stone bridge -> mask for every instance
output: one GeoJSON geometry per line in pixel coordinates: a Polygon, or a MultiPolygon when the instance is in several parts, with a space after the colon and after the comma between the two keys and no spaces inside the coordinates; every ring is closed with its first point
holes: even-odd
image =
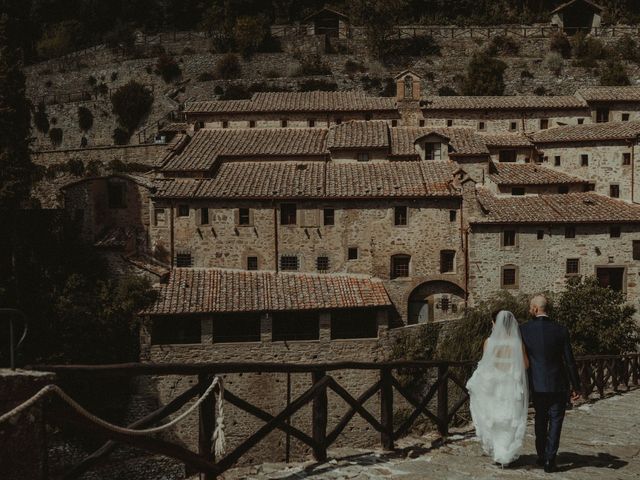
{"type": "Polygon", "coordinates": [[[632,480],[640,478],[640,389],[609,396],[603,400],[580,404],[566,414],[558,459],[559,472],[548,474],[535,465],[536,456],[534,444],[533,421],[530,417],[523,455],[511,466],[504,469],[493,464],[491,459],[483,455],[480,446],[474,439],[473,427],[453,430],[445,443],[434,437],[411,437],[399,442],[395,453],[367,450],[330,449],[330,459],[327,463],[267,464],[228,471],[223,478],[228,479],[250,478],[259,480],[332,479],[350,479],[361,480],[393,478],[411,480],[440,479],[514,479],[531,478],[632,480]]]}

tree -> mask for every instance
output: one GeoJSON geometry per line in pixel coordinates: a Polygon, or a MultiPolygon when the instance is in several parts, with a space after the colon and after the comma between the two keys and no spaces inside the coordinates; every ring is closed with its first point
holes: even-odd
{"type": "Polygon", "coordinates": [[[220,58],[216,64],[215,69],[215,73],[218,78],[225,79],[229,79],[238,78],[241,73],[241,67],[237,55],[229,53],[220,58]]]}
{"type": "Polygon", "coordinates": [[[503,95],[505,87],[503,75],[507,67],[505,63],[489,55],[485,52],[478,52],[473,55],[467,67],[465,76],[462,82],[461,89],[464,95],[503,95]]]}
{"type": "Polygon", "coordinates": [[[136,129],[144,118],[149,114],[153,100],[153,96],[144,85],[132,80],[116,90],[112,97],[112,105],[113,111],[116,115],[121,126],[130,134],[136,129]]]}
{"type": "Polygon", "coordinates": [[[624,65],[620,61],[610,60],[600,69],[600,84],[604,86],[621,86],[630,85],[631,83],[624,65]]]}
{"type": "Polygon", "coordinates": [[[81,131],[85,132],[92,128],[94,120],[93,114],[92,114],[91,110],[83,106],[78,106],[78,121],[79,127],[81,131]]]}
{"type": "Polygon", "coordinates": [[[364,26],[366,36],[369,47],[373,55],[380,58],[384,55],[386,43],[395,26],[399,24],[400,19],[407,7],[407,0],[352,0],[350,3],[351,7],[351,11],[355,19],[364,26]]]}
{"type": "Polygon", "coordinates": [[[0,122],[0,188],[0,209],[21,207],[29,197],[30,181],[33,170],[29,152],[30,124],[30,104],[26,98],[25,91],[25,78],[21,70],[22,62],[22,53],[14,38],[10,34],[10,27],[11,19],[6,15],[0,15],[0,122]]]}
{"type": "Polygon", "coordinates": [[[588,277],[584,279],[573,279],[569,281],[566,290],[560,294],[555,304],[555,318],[561,323],[567,326],[570,332],[572,344],[577,355],[594,354],[620,354],[635,351],[640,338],[640,330],[633,316],[636,311],[634,307],[626,303],[625,295],[610,288],[601,287],[596,277],[588,277]]]}
{"type": "Polygon", "coordinates": [[[269,33],[268,25],[265,18],[252,16],[241,16],[236,19],[235,25],[233,30],[233,34],[235,45],[238,51],[246,58],[250,56],[259,49],[260,45],[266,40],[269,33]]]}

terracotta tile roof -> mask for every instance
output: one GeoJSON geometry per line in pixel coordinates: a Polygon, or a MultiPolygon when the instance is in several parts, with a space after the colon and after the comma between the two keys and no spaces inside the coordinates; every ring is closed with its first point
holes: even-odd
{"type": "Polygon", "coordinates": [[[531,147],[534,145],[529,138],[523,134],[519,133],[478,133],[479,138],[484,142],[487,147],[531,147]]]}
{"type": "Polygon", "coordinates": [[[327,130],[318,128],[254,128],[252,129],[202,129],[196,132],[190,142],[179,154],[167,159],[163,167],[164,171],[177,171],[181,170],[196,171],[205,171],[211,169],[218,157],[258,157],[281,156],[324,156],[327,152],[325,142],[327,130]]]}
{"type": "Polygon", "coordinates": [[[189,128],[189,124],[184,122],[174,122],[163,125],[159,130],[160,133],[178,133],[185,132],[189,128]]]}
{"type": "Polygon", "coordinates": [[[628,101],[635,102],[640,101],[640,86],[597,86],[595,87],[586,87],[578,89],[576,93],[581,97],[588,102],[609,101],[628,101]]]}
{"type": "Polygon", "coordinates": [[[467,128],[444,128],[416,127],[396,127],[390,129],[391,137],[391,156],[413,156],[417,155],[414,144],[416,140],[428,134],[434,133],[447,138],[453,150],[449,152],[449,156],[463,156],[488,155],[489,152],[481,137],[473,129],[467,128]]]}
{"type": "Polygon", "coordinates": [[[530,110],[580,108],[585,108],[586,104],[583,100],[575,96],[569,96],[440,96],[430,97],[423,101],[422,106],[423,110],[530,110]]]}
{"type": "Polygon", "coordinates": [[[364,276],[331,274],[322,274],[214,269],[176,268],[171,270],[167,282],[158,285],[159,297],[156,303],[141,313],[152,315],[162,315],[196,313],[261,312],[267,311],[316,310],[347,308],[383,307],[391,306],[391,302],[381,280],[364,276]]]}
{"type": "Polygon", "coordinates": [[[196,179],[160,179],[156,181],[157,189],[152,198],[245,198],[249,199],[264,198],[359,198],[453,196],[458,196],[460,192],[451,185],[456,164],[452,162],[421,162],[417,161],[354,163],[310,162],[246,162],[223,162],[214,178],[196,179]]]}
{"type": "Polygon", "coordinates": [[[398,111],[394,97],[377,97],[369,96],[360,91],[337,91],[333,92],[319,91],[311,91],[309,92],[256,92],[250,100],[214,101],[188,102],[185,106],[185,112],[193,114],[204,113],[241,113],[254,112],[258,113],[281,112],[349,112],[372,111],[398,111]]]}
{"type": "Polygon", "coordinates": [[[537,144],[551,143],[580,142],[635,139],[640,134],[640,121],[633,121],[629,122],[615,122],[599,123],[576,125],[555,127],[533,133],[531,136],[532,141],[537,144]]]}
{"type": "Polygon", "coordinates": [[[373,148],[383,148],[388,147],[389,143],[388,125],[386,121],[375,121],[352,121],[330,127],[327,139],[327,145],[329,149],[373,148]]]}
{"type": "Polygon", "coordinates": [[[578,1],[579,6],[582,7],[586,6],[598,11],[603,11],[604,7],[601,6],[590,0],[570,0],[560,5],[554,9],[551,13],[557,13],[565,9],[578,1]]]}
{"type": "Polygon", "coordinates": [[[485,215],[475,219],[471,223],[524,224],[573,223],[640,223],[640,206],[628,203],[592,192],[533,196],[496,197],[483,188],[478,188],[478,199],[485,215]]]}
{"type": "Polygon", "coordinates": [[[583,179],[566,174],[565,173],[531,163],[524,164],[520,163],[500,163],[492,162],[490,165],[490,179],[495,183],[499,185],[527,185],[556,184],[562,184],[591,183],[587,180],[583,179]]]}

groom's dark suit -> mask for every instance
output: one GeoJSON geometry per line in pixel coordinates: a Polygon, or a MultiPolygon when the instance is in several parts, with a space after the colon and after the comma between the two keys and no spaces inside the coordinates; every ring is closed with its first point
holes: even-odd
{"type": "Polygon", "coordinates": [[[521,326],[522,338],[527,350],[530,364],[529,370],[530,382],[533,392],[532,396],[535,410],[536,449],[539,457],[547,462],[554,462],[558,449],[562,425],[569,393],[568,376],[575,391],[580,391],[580,382],[569,338],[568,329],[546,316],[539,316],[521,326]]]}

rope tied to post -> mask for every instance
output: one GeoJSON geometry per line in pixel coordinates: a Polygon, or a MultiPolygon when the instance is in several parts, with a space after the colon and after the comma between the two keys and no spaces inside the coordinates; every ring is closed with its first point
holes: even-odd
{"type": "Polygon", "coordinates": [[[41,400],[50,395],[56,395],[80,415],[90,421],[116,433],[138,436],[150,435],[164,431],[176,425],[196,410],[208,396],[214,394],[216,418],[215,427],[212,435],[215,455],[220,456],[224,454],[226,446],[224,430],[224,411],[223,406],[224,388],[222,379],[216,376],[208,387],[198,400],[180,415],[165,424],[155,427],[144,429],[132,429],[116,425],[106,421],[92,414],[74,400],[57,385],[51,384],[44,387],[27,400],[0,416],[0,425],[9,421],[34,405],[41,400]],[[213,392],[218,385],[218,393],[213,392]]]}

